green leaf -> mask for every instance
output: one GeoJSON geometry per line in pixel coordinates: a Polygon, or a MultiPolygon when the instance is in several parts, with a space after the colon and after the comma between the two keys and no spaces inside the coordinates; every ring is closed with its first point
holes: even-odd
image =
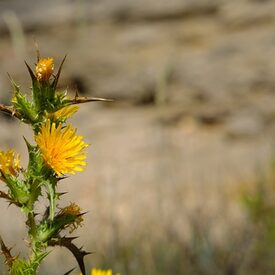
{"type": "Polygon", "coordinates": [[[37,115],[35,111],[34,106],[31,101],[28,100],[26,96],[21,93],[19,86],[15,84],[15,83],[11,78],[11,82],[14,90],[14,95],[12,99],[13,106],[15,110],[15,112],[19,114],[22,121],[26,123],[31,124],[35,123],[36,119],[37,119],[37,115]]]}
{"type": "Polygon", "coordinates": [[[58,197],[58,193],[56,193],[56,180],[54,177],[51,182],[49,180],[46,185],[48,191],[49,205],[49,218],[52,222],[54,220],[56,205],[57,200],[59,196],[58,197]]]}
{"type": "Polygon", "coordinates": [[[13,263],[11,269],[11,274],[14,275],[35,275],[35,272],[29,268],[28,263],[24,260],[17,258],[13,263]]]}
{"type": "Polygon", "coordinates": [[[29,200],[30,195],[28,185],[22,180],[13,176],[7,176],[6,179],[6,183],[9,189],[10,196],[14,202],[15,200],[16,204],[22,204],[22,205],[27,203],[29,200]]]}
{"type": "Polygon", "coordinates": [[[31,269],[35,271],[36,271],[40,264],[44,259],[46,257],[50,254],[50,251],[48,251],[44,252],[36,253],[29,265],[30,265],[31,269]]]}
{"type": "Polygon", "coordinates": [[[26,139],[24,136],[24,138],[25,142],[27,146],[29,157],[28,169],[27,170],[28,177],[34,178],[35,177],[41,177],[42,175],[42,171],[44,167],[44,161],[41,155],[37,146],[34,146],[29,143],[26,139]]]}

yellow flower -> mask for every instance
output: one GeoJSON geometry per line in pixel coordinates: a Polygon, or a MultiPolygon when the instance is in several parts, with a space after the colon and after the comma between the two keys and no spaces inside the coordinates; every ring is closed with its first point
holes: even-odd
{"type": "Polygon", "coordinates": [[[71,227],[70,233],[72,233],[78,226],[82,226],[83,218],[84,217],[80,216],[81,212],[81,208],[76,204],[74,203],[70,203],[70,205],[66,207],[61,209],[60,214],[68,214],[72,215],[76,217],[74,222],[73,223],[68,225],[70,227],[71,227]]]}
{"type": "Polygon", "coordinates": [[[40,59],[37,65],[36,66],[35,70],[36,72],[36,76],[39,81],[48,81],[51,76],[53,72],[54,68],[53,58],[43,58],[45,59],[40,59]]]}
{"type": "Polygon", "coordinates": [[[14,150],[9,150],[6,152],[0,151],[0,170],[2,174],[7,175],[16,175],[17,173],[20,169],[20,159],[19,154],[15,154],[14,150]]]}
{"type": "Polygon", "coordinates": [[[53,117],[55,121],[60,120],[65,120],[71,117],[74,113],[78,111],[79,107],[75,105],[69,105],[71,106],[66,106],[53,113],[53,117]]]}
{"type": "Polygon", "coordinates": [[[112,271],[111,269],[107,270],[102,270],[93,268],[91,272],[91,275],[112,275],[112,271]]]}
{"type": "MultiPolygon", "coordinates": [[[[112,275],[113,273],[111,269],[105,270],[103,270],[94,268],[92,269],[90,274],[93,275],[112,275]]],[[[115,273],[115,275],[120,275],[120,273],[115,273]]],[[[78,274],[81,275],[82,275],[82,273],[78,274]]]]}
{"type": "Polygon", "coordinates": [[[62,129],[62,125],[60,123],[57,127],[55,123],[51,123],[50,120],[47,120],[45,125],[43,125],[40,131],[36,136],[35,139],[39,147],[45,161],[47,165],[53,169],[58,176],[68,173],[75,174],[76,171],[81,171],[85,170],[80,166],[86,166],[86,162],[84,161],[86,158],[85,152],[82,150],[88,146],[83,140],[83,136],[76,136],[76,129],[74,129],[69,125],[62,129]]]}

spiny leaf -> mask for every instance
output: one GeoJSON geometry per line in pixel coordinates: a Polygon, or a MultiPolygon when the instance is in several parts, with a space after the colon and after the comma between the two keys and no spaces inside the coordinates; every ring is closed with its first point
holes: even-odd
{"type": "Polygon", "coordinates": [[[12,99],[13,106],[11,106],[13,109],[13,113],[12,115],[17,117],[22,120],[25,120],[25,122],[30,123],[34,122],[36,117],[36,113],[34,111],[33,104],[27,99],[26,95],[22,94],[19,87],[8,73],[8,76],[10,80],[14,90],[14,95],[12,99]]]}
{"type": "Polygon", "coordinates": [[[32,274],[34,274],[34,271],[32,267],[28,265],[28,264],[25,260],[17,258],[16,258],[13,263],[11,268],[10,273],[12,275],[32,274]]]}
{"type": "MultiPolygon", "coordinates": [[[[27,147],[29,156],[29,160],[27,172],[30,176],[31,174],[33,181],[37,176],[37,178],[41,177],[42,173],[43,165],[43,159],[39,153],[38,150],[37,146],[32,145],[27,141],[25,137],[23,137],[27,147]]],[[[39,187],[38,185],[37,187],[39,187]]]]}
{"type": "Polygon", "coordinates": [[[5,259],[5,264],[11,268],[13,263],[15,259],[16,258],[12,256],[10,252],[11,250],[11,248],[8,248],[5,244],[1,236],[0,237],[0,244],[2,252],[2,253],[4,256],[6,260],[5,259]]]}
{"type": "Polygon", "coordinates": [[[6,200],[11,200],[10,196],[4,192],[2,191],[0,191],[0,197],[3,198],[8,199],[6,200]]]}
{"type": "Polygon", "coordinates": [[[73,254],[77,261],[80,269],[83,275],[86,275],[86,272],[84,262],[84,257],[87,255],[91,254],[91,252],[87,252],[81,249],[83,247],[79,248],[74,244],[71,242],[77,237],[62,237],[56,240],[52,240],[47,243],[51,246],[62,246],[67,248],[73,254]]]}
{"type": "Polygon", "coordinates": [[[15,92],[12,102],[14,107],[14,112],[18,113],[18,115],[24,122],[32,124],[36,121],[37,116],[32,103],[27,99],[26,95],[24,95],[19,92],[15,92]]]}
{"type": "Polygon", "coordinates": [[[0,191],[0,198],[3,198],[9,201],[9,204],[14,204],[19,207],[23,206],[18,202],[14,201],[9,195],[2,191],[0,191]]]}
{"type": "Polygon", "coordinates": [[[3,104],[0,104],[0,111],[4,112],[10,115],[18,118],[21,119],[21,117],[19,113],[15,110],[13,106],[7,106],[3,104]]]}
{"type": "Polygon", "coordinates": [[[19,87],[15,82],[9,73],[7,73],[7,74],[12,85],[14,90],[16,93],[20,93],[20,91],[19,87]]]}
{"type": "Polygon", "coordinates": [[[33,263],[33,266],[35,270],[37,269],[40,264],[43,260],[45,258],[49,255],[51,251],[47,251],[47,252],[42,253],[38,255],[36,255],[35,260],[33,263]]]}

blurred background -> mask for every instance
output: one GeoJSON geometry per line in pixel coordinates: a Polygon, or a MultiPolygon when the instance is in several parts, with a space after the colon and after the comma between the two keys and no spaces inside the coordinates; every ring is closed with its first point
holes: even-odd
{"type": "MultiPolygon", "coordinates": [[[[6,72],[28,93],[30,89],[30,79],[23,60],[34,66],[36,59],[36,42],[43,57],[54,57],[56,68],[67,53],[59,88],[73,95],[77,92],[82,96],[95,96],[116,99],[113,103],[92,103],[84,105],[71,121],[90,144],[87,170],[63,181],[59,185],[60,192],[68,192],[61,206],[69,202],[76,202],[86,211],[85,224],[73,234],[80,237],[76,242],[94,253],[85,258],[87,268],[111,268],[122,275],[152,275],[275,274],[275,185],[272,164],[274,158],[275,106],[275,1],[269,0],[72,0],[46,1],[0,0],[0,101],[8,105],[13,92],[6,72]]],[[[0,234],[16,255],[25,245],[26,232],[23,216],[16,208],[1,200],[1,219],[0,234]]],[[[32,136],[27,126],[1,114],[0,121],[0,138],[1,150],[15,148],[22,156],[22,161],[26,166],[27,160],[23,135],[32,141],[32,136]]],[[[64,249],[55,248],[42,266],[39,274],[61,275],[77,265],[71,254],[64,249]]],[[[2,266],[0,274],[6,274],[2,266]]]]}

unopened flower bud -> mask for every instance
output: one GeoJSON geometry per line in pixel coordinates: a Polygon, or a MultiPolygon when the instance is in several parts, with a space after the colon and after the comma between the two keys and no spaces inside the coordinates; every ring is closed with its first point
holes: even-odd
{"type": "Polygon", "coordinates": [[[54,68],[53,58],[43,58],[45,59],[40,59],[35,69],[36,73],[36,78],[37,76],[38,81],[43,82],[48,81],[51,76],[53,72],[54,68]]]}

